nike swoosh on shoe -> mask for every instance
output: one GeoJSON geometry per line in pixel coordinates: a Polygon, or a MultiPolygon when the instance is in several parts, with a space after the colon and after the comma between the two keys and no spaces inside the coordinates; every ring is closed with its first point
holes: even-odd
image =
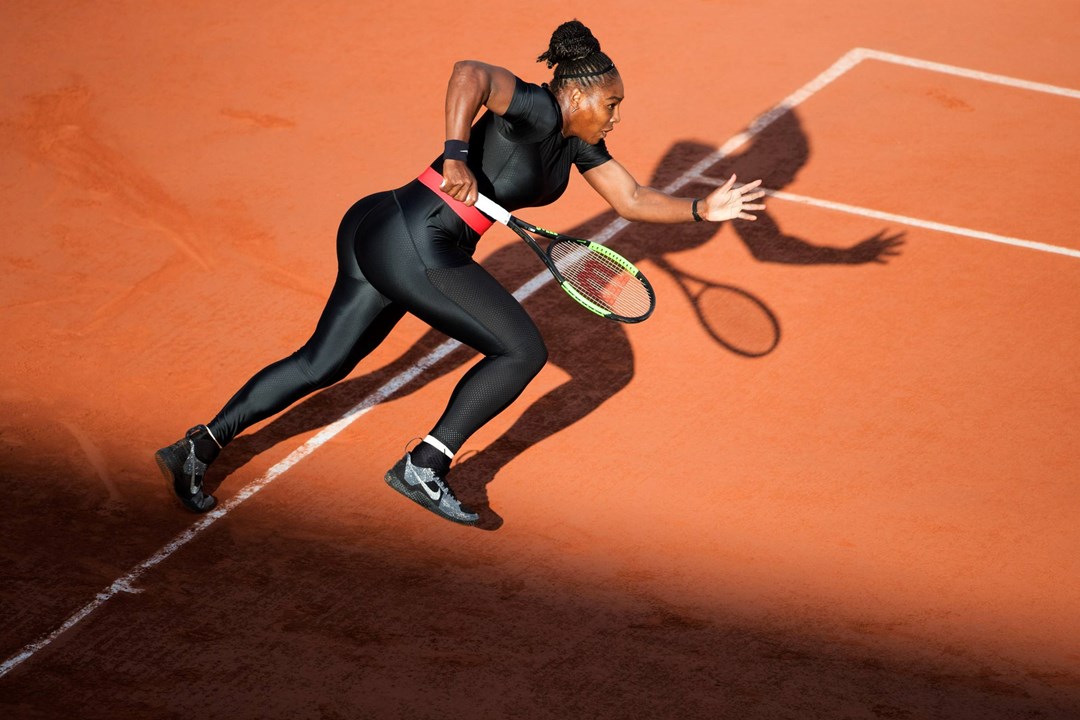
{"type": "Polygon", "coordinates": [[[411,462],[411,460],[407,460],[404,474],[407,482],[411,485],[419,485],[430,499],[437,504],[442,496],[442,490],[436,483],[434,491],[424,480],[411,462]]]}

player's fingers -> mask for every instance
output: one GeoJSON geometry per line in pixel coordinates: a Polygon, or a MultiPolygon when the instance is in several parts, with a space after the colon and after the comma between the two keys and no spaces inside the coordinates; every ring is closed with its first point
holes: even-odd
{"type": "Polygon", "coordinates": [[[457,181],[451,180],[447,182],[447,186],[444,191],[456,200],[464,202],[469,193],[473,191],[475,186],[466,180],[457,181]]]}
{"type": "Polygon", "coordinates": [[[751,221],[756,221],[757,217],[748,213],[743,212],[738,215],[739,220],[740,219],[751,221]]]}
{"type": "Polygon", "coordinates": [[[744,204],[743,207],[744,210],[751,210],[755,211],[764,210],[766,206],[763,204],[744,204]]]}
{"type": "Polygon", "coordinates": [[[469,181],[465,182],[462,187],[461,192],[458,198],[460,201],[470,206],[474,204],[478,196],[478,189],[476,184],[470,177],[469,181]]]}
{"type": "Polygon", "coordinates": [[[718,190],[722,192],[730,190],[733,186],[736,180],[736,175],[732,173],[732,175],[718,190]]]}

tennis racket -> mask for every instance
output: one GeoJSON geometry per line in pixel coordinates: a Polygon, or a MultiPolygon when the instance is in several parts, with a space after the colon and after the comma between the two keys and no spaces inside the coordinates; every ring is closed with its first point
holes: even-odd
{"type": "Polygon", "coordinates": [[[762,301],[746,291],[730,285],[712,282],[679,269],[662,257],[658,256],[651,259],[674,278],[687,297],[705,330],[717,343],[734,353],[749,358],[763,357],[773,351],[779,343],[781,335],[780,325],[776,316],[762,301]]]}
{"type": "Polygon", "coordinates": [[[592,312],[608,319],[625,323],[638,323],[649,317],[655,308],[655,296],[651,285],[644,275],[629,261],[614,251],[600,244],[551,231],[535,226],[516,217],[487,197],[480,195],[475,204],[476,208],[509,228],[528,244],[547,267],[561,287],[570,297],[592,312]],[[532,235],[550,241],[545,251],[537,242],[532,235]]]}

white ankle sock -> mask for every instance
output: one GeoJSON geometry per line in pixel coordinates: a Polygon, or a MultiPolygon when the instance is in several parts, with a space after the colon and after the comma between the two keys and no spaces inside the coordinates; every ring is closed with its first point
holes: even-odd
{"type": "Polygon", "coordinates": [[[441,452],[452,460],[454,456],[454,454],[449,448],[436,438],[429,434],[422,440],[441,452]]]}

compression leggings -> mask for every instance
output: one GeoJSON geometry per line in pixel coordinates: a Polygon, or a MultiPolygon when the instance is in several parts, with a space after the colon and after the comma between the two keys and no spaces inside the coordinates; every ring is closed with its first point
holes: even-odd
{"type": "Polygon", "coordinates": [[[332,292],[312,336],[297,352],[260,370],[234,395],[208,426],[222,446],[248,427],[279,412],[310,393],[342,380],[382,341],[407,311],[441,332],[482,353],[484,357],[467,372],[455,388],[446,409],[430,433],[456,453],[469,436],[514,401],[547,360],[547,350],[537,328],[522,306],[451,237],[427,227],[421,214],[429,212],[428,190],[414,183],[400,190],[375,194],[359,201],[344,215],[337,236],[338,273],[332,292]],[[411,206],[421,207],[408,217],[411,206]],[[423,201],[409,204],[410,197],[423,201]]]}

